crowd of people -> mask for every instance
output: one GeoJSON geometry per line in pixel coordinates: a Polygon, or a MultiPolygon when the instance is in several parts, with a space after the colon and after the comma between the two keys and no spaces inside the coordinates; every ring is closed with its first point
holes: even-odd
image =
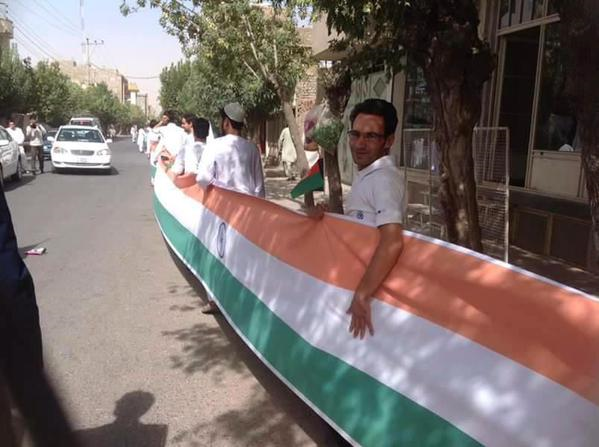
{"type": "MultiPolygon", "coordinates": [[[[348,132],[348,139],[357,172],[346,201],[347,215],[363,223],[378,228],[379,243],[359,283],[348,311],[351,318],[349,329],[353,336],[363,338],[367,333],[374,334],[371,312],[371,303],[374,295],[396,263],[403,249],[403,233],[402,226],[407,204],[404,184],[401,173],[390,154],[398,121],[396,110],[391,103],[378,99],[369,99],[355,106],[350,116],[351,128],[348,132]]],[[[242,137],[246,115],[241,105],[232,102],[221,110],[221,138],[211,137],[209,121],[186,113],[177,126],[173,112],[165,111],[159,123],[152,122],[144,129],[131,129],[132,141],[137,143],[140,152],[145,152],[153,164],[163,164],[174,184],[182,188],[196,184],[205,189],[215,186],[263,198],[265,194],[264,177],[260,152],[254,143],[242,137]]],[[[295,178],[295,148],[287,127],[278,140],[286,175],[290,180],[295,178]]],[[[327,211],[326,206],[320,204],[306,211],[313,219],[321,219],[327,211]]],[[[219,310],[212,301],[202,308],[203,313],[215,313],[219,310]]]]}

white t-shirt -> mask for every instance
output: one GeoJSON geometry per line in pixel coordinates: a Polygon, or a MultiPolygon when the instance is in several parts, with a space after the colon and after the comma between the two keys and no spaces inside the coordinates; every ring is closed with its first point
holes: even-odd
{"type": "Polygon", "coordinates": [[[175,161],[171,169],[172,172],[179,174],[197,173],[198,165],[206,144],[198,141],[188,141],[183,150],[176,155],[175,161]]]}
{"type": "Polygon", "coordinates": [[[348,215],[364,223],[378,227],[389,223],[403,223],[407,205],[407,197],[405,191],[404,175],[396,166],[391,156],[384,156],[365,168],[357,172],[347,199],[346,206],[348,215]]]}
{"type": "Polygon", "coordinates": [[[13,128],[15,129],[7,128],[6,129],[7,133],[8,132],[18,145],[23,145],[25,137],[23,131],[18,127],[13,128]]]}
{"type": "Polygon", "coordinates": [[[170,123],[165,126],[157,128],[160,135],[160,141],[157,148],[157,153],[159,153],[165,148],[172,156],[176,156],[179,151],[182,150],[185,144],[187,135],[183,129],[173,123],[170,123]]]}
{"type": "Polygon", "coordinates": [[[265,197],[264,178],[259,150],[254,144],[247,140],[235,135],[226,135],[207,144],[204,150],[198,166],[197,182],[203,187],[213,185],[264,198],[265,197]]]}

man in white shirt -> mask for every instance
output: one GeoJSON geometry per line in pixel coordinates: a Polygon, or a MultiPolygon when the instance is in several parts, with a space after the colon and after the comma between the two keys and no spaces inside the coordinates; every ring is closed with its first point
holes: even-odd
{"type": "Polygon", "coordinates": [[[209,122],[203,118],[198,118],[191,114],[184,114],[182,121],[182,127],[189,136],[184,149],[177,154],[173,165],[169,171],[169,175],[177,186],[182,187],[190,186],[195,183],[197,173],[198,165],[205,147],[210,127],[209,122]]]}
{"type": "Polygon", "coordinates": [[[221,113],[222,118],[221,125],[224,136],[215,140],[207,145],[199,162],[196,180],[199,185],[206,188],[212,185],[259,197],[265,198],[264,178],[260,153],[256,145],[240,136],[245,118],[245,110],[237,103],[226,104],[221,113]]]}
{"type": "Polygon", "coordinates": [[[11,136],[14,141],[18,144],[19,148],[19,154],[20,152],[22,166],[24,167],[24,170],[29,170],[27,159],[23,144],[24,144],[25,136],[21,128],[17,127],[15,122],[11,119],[8,124],[8,128],[6,129],[11,136]]]}
{"type": "Polygon", "coordinates": [[[288,180],[294,180],[296,176],[295,171],[295,165],[297,157],[296,151],[291,135],[289,127],[285,127],[281,132],[278,142],[279,155],[282,161],[285,174],[288,180]]]}
{"type": "Polygon", "coordinates": [[[154,128],[160,133],[160,140],[152,158],[153,165],[158,156],[162,156],[165,161],[170,162],[174,161],[177,154],[185,145],[187,136],[184,130],[175,124],[176,118],[174,111],[168,110],[164,112],[158,127],[154,128]]]}
{"type": "Polygon", "coordinates": [[[37,159],[40,172],[44,173],[43,141],[44,134],[46,133],[44,127],[38,124],[36,119],[31,119],[30,124],[27,126],[25,134],[28,141],[29,149],[31,160],[31,171],[34,175],[36,172],[35,166],[37,159]]]}
{"type": "MultiPolygon", "coordinates": [[[[407,207],[405,189],[402,175],[389,154],[393,142],[398,120],[396,110],[391,103],[378,99],[369,99],[355,106],[350,115],[351,129],[348,134],[352,156],[358,170],[346,203],[347,214],[363,223],[377,227],[380,236],[377,247],[356,290],[351,304],[347,312],[352,317],[349,329],[353,336],[363,338],[367,332],[374,335],[371,311],[371,303],[374,295],[396,263],[403,250],[403,232],[402,225],[407,207]]],[[[322,216],[322,210],[312,210],[309,214],[317,218],[322,216]]]]}
{"type": "MultiPolygon", "coordinates": [[[[221,128],[224,136],[214,140],[206,146],[200,160],[196,181],[202,188],[207,188],[211,185],[263,198],[265,197],[264,178],[260,153],[256,145],[240,136],[245,120],[245,112],[239,103],[229,103],[221,111],[221,128]]],[[[207,314],[218,313],[218,309],[214,302],[209,300],[207,304],[201,308],[201,312],[207,314]]]]}

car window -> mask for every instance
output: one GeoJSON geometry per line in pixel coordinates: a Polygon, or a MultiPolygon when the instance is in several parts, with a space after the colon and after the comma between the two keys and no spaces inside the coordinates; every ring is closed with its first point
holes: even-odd
{"type": "Polygon", "coordinates": [[[12,139],[10,136],[10,134],[3,129],[0,129],[0,140],[5,140],[12,141],[12,139]]]}
{"type": "Polygon", "coordinates": [[[101,135],[97,130],[87,129],[62,129],[57,137],[57,141],[74,142],[89,142],[100,143],[104,142],[104,141],[101,135]]]}
{"type": "Polygon", "coordinates": [[[87,126],[91,126],[94,124],[92,120],[79,120],[75,119],[70,121],[70,124],[73,125],[87,126]]]}

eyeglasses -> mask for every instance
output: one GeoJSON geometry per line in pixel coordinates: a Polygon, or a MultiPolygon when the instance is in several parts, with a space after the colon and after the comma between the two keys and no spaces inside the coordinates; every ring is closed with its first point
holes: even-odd
{"type": "Polygon", "coordinates": [[[358,131],[354,130],[350,130],[348,133],[348,137],[350,141],[357,141],[362,137],[368,143],[372,143],[377,142],[385,138],[385,135],[377,133],[371,132],[362,133],[358,131]]]}

